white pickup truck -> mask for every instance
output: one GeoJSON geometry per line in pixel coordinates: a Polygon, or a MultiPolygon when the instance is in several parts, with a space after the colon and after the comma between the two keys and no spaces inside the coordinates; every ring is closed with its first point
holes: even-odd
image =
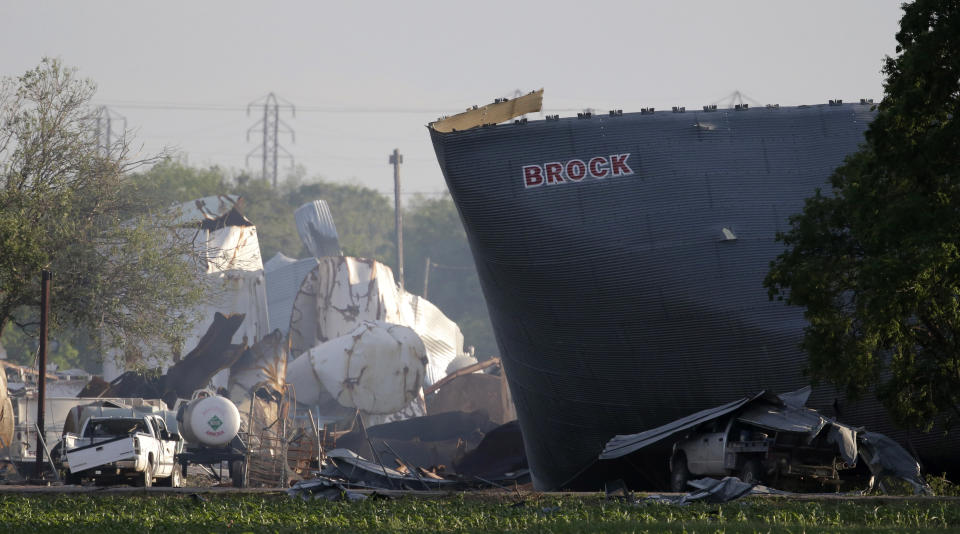
{"type": "Polygon", "coordinates": [[[68,470],[65,482],[69,484],[79,483],[83,478],[91,478],[99,482],[131,480],[135,485],[149,487],[157,480],[158,485],[181,487],[183,479],[180,465],[176,463],[176,455],[182,451],[183,439],[177,434],[169,431],[161,415],[146,414],[141,416],[127,417],[91,417],[84,423],[79,435],[64,434],[65,466],[68,470]]]}

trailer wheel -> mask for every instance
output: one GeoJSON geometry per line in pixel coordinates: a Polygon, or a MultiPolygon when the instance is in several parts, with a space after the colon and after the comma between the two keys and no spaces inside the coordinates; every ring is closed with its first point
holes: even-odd
{"type": "Polygon", "coordinates": [[[756,459],[747,459],[744,463],[741,469],[739,478],[744,482],[751,484],[757,484],[760,482],[761,472],[762,472],[760,462],[756,459]]]}
{"type": "Polygon", "coordinates": [[[685,491],[687,482],[689,480],[690,474],[687,464],[685,453],[679,452],[673,457],[672,467],[670,475],[670,489],[674,492],[681,492],[685,491]]]}
{"type": "Polygon", "coordinates": [[[233,487],[240,488],[244,487],[245,483],[244,476],[244,472],[245,462],[242,460],[235,460],[229,464],[229,473],[233,487]]]}

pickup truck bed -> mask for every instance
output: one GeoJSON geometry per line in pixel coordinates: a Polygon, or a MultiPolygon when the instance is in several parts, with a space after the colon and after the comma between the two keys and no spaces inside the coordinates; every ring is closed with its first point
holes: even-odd
{"type": "Polygon", "coordinates": [[[67,451],[66,455],[70,471],[75,473],[110,463],[135,459],[136,449],[134,443],[134,436],[123,436],[110,439],[97,440],[92,443],[85,439],[76,440],[75,447],[67,451]]]}

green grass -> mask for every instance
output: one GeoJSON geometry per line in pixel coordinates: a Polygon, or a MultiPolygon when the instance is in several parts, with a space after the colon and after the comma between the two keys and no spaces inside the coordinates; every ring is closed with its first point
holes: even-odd
{"type": "Polygon", "coordinates": [[[406,497],[394,500],[369,499],[358,503],[297,500],[283,495],[205,495],[206,502],[200,502],[187,495],[5,495],[0,496],[0,532],[76,534],[83,532],[167,532],[180,534],[220,532],[515,532],[519,531],[568,533],[583,532],[761,533],[890,532],[960,532],[960,503],[949,500],[928,499],[895,501],[876,499],[849,501],[791,501],[784,499],[747,499],[722,505],[697,504],[685,507],[665,505],[635,505],[605,502],[601,497],[529,496],[523,505],[514,506],[514,497],[457,496],[433,499],[406,497]]]}

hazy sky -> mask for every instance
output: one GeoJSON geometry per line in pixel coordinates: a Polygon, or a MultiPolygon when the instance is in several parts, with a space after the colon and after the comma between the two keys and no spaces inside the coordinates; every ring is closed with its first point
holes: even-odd
{"type": "MultiPolygon", "coordinates": [[[[47,56],[57,56],[99,85],[96,101],[125,117],[148,153],[166,146],[178,148],[190,164],[244,169],[246,154],[257,147],[260,133],[245,134],[263,112],[246,114],[247,104],[271,92],[295,104],[297,117],[281,113],[297,137],[281,136],[281,143],[312,176],[361,184],[392,193],[392,171],[386,159],[395,146],[404,154],[403,178],[406,192],[439,192],[445,187],[424,125],[438,116],[542,87],[546,111],[567,116],[586,108],[637,111],[642,107],[697,106],[720,103],[736,89],[758,102],[791,105],[882,97],[882,58],[894,54],[901,0],[553,1],[254,2],[244,1],[1,1],[0,6],[0,75],[19,75],[47,56]]],[[[261,161],[251,157],[250,168],[258,173],[261,161]]]]}

